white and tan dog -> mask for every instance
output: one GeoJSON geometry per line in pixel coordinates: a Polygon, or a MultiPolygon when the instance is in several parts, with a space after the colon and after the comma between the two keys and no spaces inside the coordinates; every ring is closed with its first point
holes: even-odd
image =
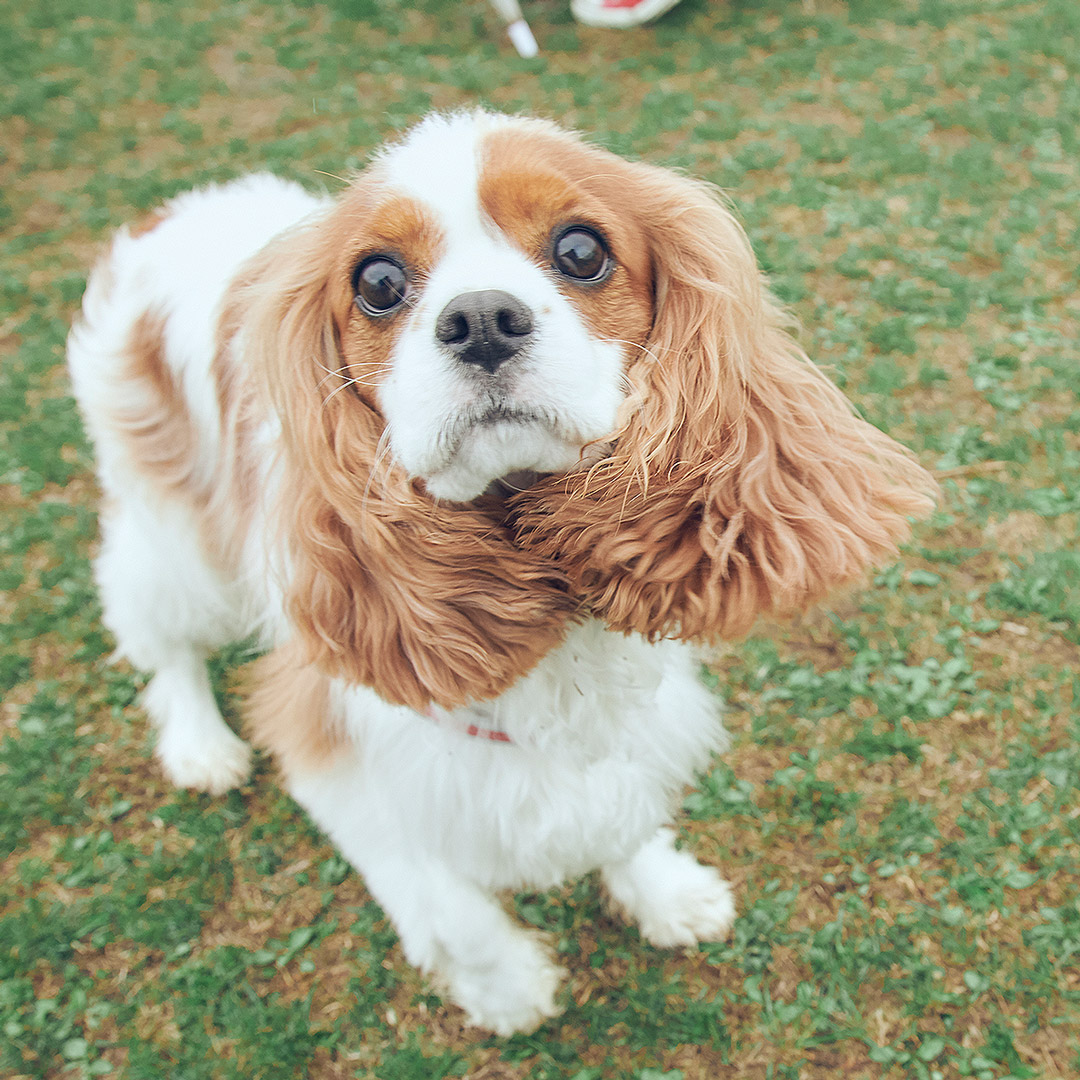
{"type": "Polygon", "coordinates": [[[275,753],[291,792],[359,870],[397,929],[409,960],[433,975],[475,1023],[503,1033],[529,1029],[557,1012],[560,972],[541,940],[512,921],[494,898],[500,888],[543,888],[598,867],[613,902],[655,945],[688,945],[727,934],[735,909],[722,877],[674,848],[669,824],[685,787],[725,742],[717,707],[685,642],[744,632],[759,613],[795,611],[887,555],[928,503],[932,482],[899,446],[860,419],[786,334],[741,230],[709,188],[661,169],[626,162],[540,121],[473,113],[430,118],[376,159],[336,200],[263,175],[182,195],[138,229],[122,231],[92,278],[69,348],[71,374],[101,465],[103,546],[96,565],[106,616],[122,655],[153,674],[145,695],[164,769],[176,784],[220,793],[248,776],[249,748],[224,725],[210,689],[204,658],[221,644],[258,632],[270,652],[254,669],[248,714],[256,739],[275,753]]]}

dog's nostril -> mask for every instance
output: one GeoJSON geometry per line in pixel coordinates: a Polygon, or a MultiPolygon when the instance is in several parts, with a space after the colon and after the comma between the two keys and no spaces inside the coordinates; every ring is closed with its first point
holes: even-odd
{"type": "Polygon", "coordinates": [[[462,313],[451,313],[450,317],[445,320],[440,320],[440,325],[437,326],[437,337],[446,344],[453,344],[463,342],[469,337],[470,331],[469,322],[462,313]]]}
{"type": "Polygon", "coordinates": [[[534,328],[531,313],[523,305],[519,307],[501,309],[497,315],[497,326],[502,333],[509,336],[524,336],[532,333],[534,328]]]}

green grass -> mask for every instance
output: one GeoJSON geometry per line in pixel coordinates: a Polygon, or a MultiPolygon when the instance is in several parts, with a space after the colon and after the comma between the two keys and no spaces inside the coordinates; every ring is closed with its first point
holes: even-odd
{"type": "Polygon", "coordinates": [[[562,0],[526,0],[542,56],[515,58],[485,2],[339,0],[287,4],[52,0],[35,6],[0,0],[0,256],[0,984],[0,1074],[16,1077],[314,1077],[704,1080],[716,1077],[1053,1078],[1080,1075],[1080,561],[1077,544],[1080,509],[1080,9],[1073,0],[687,0],[652,29],[620,34],[577,27],[562,0]],[[673,955],[652,949],[604,912],[593,880],[514,900],[520,918],[549,932],[571,974],[563,1017],[530,1036],[497,1041],[467,1028],[404,961],[394,932],[355,876],[279,789],[266,761],[245,789],[220,800],[170,791],[152,762],[137,673],[112,666],[88,565],[97,532],[91,458],[62,371],[63,342],[92,261],[112,228],[196,183],[268,168],[320,189],[426,111],[478,104],[551,116],[621,153],[685,168],[727,187],[776,289],[803,323],[803,341],[872,420],[910,444],[943,481],[943,505],[899,559],[864,590],[716,654],[710,677],[729,702],[734,747],[686,797],[684,842],[732,877],[741,912],[731,941],[673,955]]]}

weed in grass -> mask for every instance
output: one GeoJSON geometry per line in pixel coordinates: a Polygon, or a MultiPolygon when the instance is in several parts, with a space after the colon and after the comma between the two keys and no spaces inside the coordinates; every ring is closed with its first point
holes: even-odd
{"type": "Polygon", "coordinates": [[[1047,619],[1066,636],[1075,641],[1080,630],[1080,552],[1072,549],[1038,553],[1017,563],[1009,563],[1005,579],[995,583],[987,590],[986,603],[992,608],[1020,616],[1036,614],[1047,619]]]}

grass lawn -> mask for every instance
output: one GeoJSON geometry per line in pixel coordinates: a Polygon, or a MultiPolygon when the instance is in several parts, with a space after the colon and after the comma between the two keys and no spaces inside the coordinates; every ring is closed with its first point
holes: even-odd
{"type": "Polygon", "coordinates": [[[900,1077],[1052,1078],[1080,1076],[1080,450],[1080,3],[1063,0],[688,0],[652,29],[620,33],[578,28],[564,0],[525,0],[543,54],[518,60],[485,1],[49,0],[0,0],[0,1002],[0,1075],[7,1077],[328,1078],[525,1080],[900,1077]],[[63,372],[64,339],[92,261],[113,228],[189,185],[267,168],[321,189],[426,110],[476,104],[551,116],[623,154],[683,167],[727,187],[778,292],[802,321],[804,343],[872,420],[912,446],[943,481],[942,507],[871,584],[792,625],[769,627],[715,655],[711,676],[728,703],[734,747],[686,798],[684,843],[728,872],[741,911],[732,941],[682,953],[655,951],[604,913],[593,880],[512,900],[521,918],[552,933],[571,976],[564,1016],[530,1036],[497,1041],[467,1027],[404,962],[395,934],[358,879],[282,793],[266,760],[246,788],[219,799],[171,791],[150,759],[151,734],[136,701],[142,675],[112,666],[88,567],[96,532],[91,458],[63,372]]]}

